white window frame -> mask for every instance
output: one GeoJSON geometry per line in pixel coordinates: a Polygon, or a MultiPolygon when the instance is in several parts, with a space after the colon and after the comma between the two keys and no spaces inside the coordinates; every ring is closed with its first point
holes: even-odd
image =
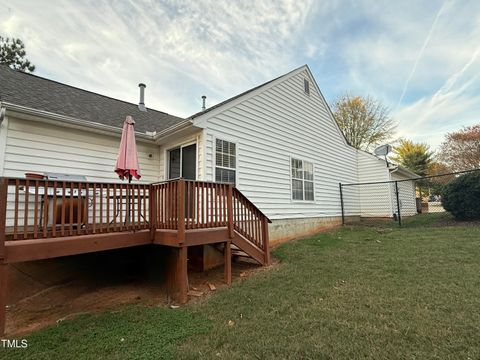
{"type": "Polygon", "coordinates": [[[300,157],[290,156],[289,159],[289,165],[290,187],[290,194],[291,202],[297,203],[315,203],[316,199],[315,192],[315,163],[312,161],[304,159],[300,157]],[[295,179],[293,178],[292,169],[292,160],[302,161],[302,169],[303,167],[303,163],[306,162],[310,163],[312,166],[312,173],[313,179],[311,180],[299,179],[295,179]],[[302,200],[296,199],[293,198],[293,180],[297,180],[302,181],[303,189],[303,198],[302,200]],[[313,187],[313,199],[311,200],[305,200],[305,187],[304,185],[305,181],[310,182],[312,183],[313,187]]]}
{"type": "Polygon", "coordinates": [[[224,169],[231,170],[235,171],[235,187],[238,187],[238,171],[239,167],[238,156],[238,142],[227,137],[218,136],[213,136],[212,152],[213,152],[212,157],[213,161],[212,166],[213,166],[212,177],[212,181],[217,183],[216,178],[216,168],[218,167],[224,169]],[[235,163],[236,167],[234,168],[230,168],[216,165],[216,156],[217,158],[216,149],[216,143],[217,139],[223,141],[225,141],[231,143],[235,145],[235,163]]]}

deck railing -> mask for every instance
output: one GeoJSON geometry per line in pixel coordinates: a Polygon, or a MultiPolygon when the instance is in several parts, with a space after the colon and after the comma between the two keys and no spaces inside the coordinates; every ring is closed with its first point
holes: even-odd
{"type": "Polygon", "coordinates": [[[233,191],[234,224],[234,228],[247,239],[252,242],[258,247],[263,250],[268,246],[268,218],[246,197],[236,188],[233,191]]]}
{"type": "Polygon", "coordinates": [[[213,228],[227,226],[228,220],[227,198],[229,185],[223,184],[199,181],[177,180],[176,181],[161,183],[152,185],[152,193],[156,200],[156,205],[155,222],[156,228],[163,229],[178,229],[179,219],[185,218],[185,229],[213,228]]]}
{"type": "Polygon", "coordinates": [[[238,190],[229,184],[179,179],[160,183],[148,184],[139,184],[63,181],[11,178],[0,178],[0,227],[4,240],[40,239],[126,231],[165,229],[176,230],[180,238],[189,230],[208,228],[228,227],[231,239],[236,231],[262,251],[268,247],[268,218],[238,190]]]}
{"type": "Polygon", "coordinates": [[[54,181],[35,179],[8,179],[2,178],[2,182],[6,195],[2,199],[6,199],[5,231],[9,240],[48,238],[145,229],[149,228],[149,205],[150,184],[123,184],[94,182],[54,181]]]}

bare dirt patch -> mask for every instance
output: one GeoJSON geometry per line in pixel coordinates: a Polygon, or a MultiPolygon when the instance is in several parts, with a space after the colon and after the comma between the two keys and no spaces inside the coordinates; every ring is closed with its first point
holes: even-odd
{"type": "MultiPolygon", "coordinates": [[[[127,277],[124,272],[114,274],[102,275],[97,277],[86,275],[71,281],[42,290],[31,296],[22,299],[8,306],[7,313],[6,335],[10,338],[26,334],[44,327],[87,313],[98,313],[128,304],[143,304],[147,306],[165,306],[176,305],[171,303],[164,284],[151,276],[145,276],[144,272],[130,273],[127,277]]],[[[189,272],[189,284],[190,288],[189,301],[204,297],[220,288],[225,287],[223,265],[205,272],[189,272]]],[[[232,277],[235,282],[258,270],[260,266],[247,262],[240,261],[232,263],[232,277]]]]}

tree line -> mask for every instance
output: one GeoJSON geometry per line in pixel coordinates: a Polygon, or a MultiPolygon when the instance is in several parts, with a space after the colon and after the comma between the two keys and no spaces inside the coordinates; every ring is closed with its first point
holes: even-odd
{"type": "MultiPolygon", "coordinates": [[[[468,170],[480,168],[480,123],[472,126],[466,126],[458,130],[446,134],[438,152],[432,151],[428,144],[416,142],[409,139],[402,138],[393,141],[393,154],[389,159],[397,164],[404,167],[421,176],[435,175],[458,171],[468,170]]],[[[370,97],[353,96],[346,93],[333,102],[331,106],[334,117],[349,144],[358,149],[370,152],[377,146],[394,139],[396,124],[389,114],[389,110],[381,102],[370,97]]]]}

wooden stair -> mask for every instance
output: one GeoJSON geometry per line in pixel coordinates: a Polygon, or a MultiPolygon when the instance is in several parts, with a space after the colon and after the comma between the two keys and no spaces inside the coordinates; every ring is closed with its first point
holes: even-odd
{"type": "MultiPolygon", "coordinates": [[[[249,241],[247,240],[239,240],[235,241],[234,239],[231,243],[231,255],[233,259],[238,258],[245,258],[253,260],[261,265],[268,265],[265,261],[265,256],[262,250],[257,248],[252,252],[249,246],[246,247],[249,253],[241,249],[236,243],[244,241],[249,241]]],[[[222,253],[224,252],[224,248],[225,244],[223,243],[219,243],[215,244],[212,244],[213,248],[222,253]]],[[[242,238],[242,235],[238,235],[239,238],[242,238]]]]}
{"type": "Polygon", "coordinates": [[[269,261],[268,258],[270,257],[265,254],[269,251],[265,251],[258,247],[252,242],[236,231],[235,230],[235,235],[232,240],[232,244],[239,248],[243,252],[258,262],[262,265],[269,265],[269,261]]]}

